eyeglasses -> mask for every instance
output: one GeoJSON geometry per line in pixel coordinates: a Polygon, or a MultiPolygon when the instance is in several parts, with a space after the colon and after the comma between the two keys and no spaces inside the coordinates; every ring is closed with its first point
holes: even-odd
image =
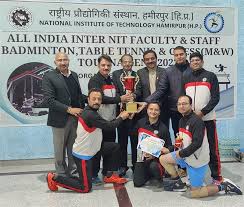
{"type": "Polygon", "coordinates": [[[177,103],[177,106],[182,106],[180,105],[185,106],[190,104],[191,103],[187,103],[183,102],[184,103],[177,103]]]}

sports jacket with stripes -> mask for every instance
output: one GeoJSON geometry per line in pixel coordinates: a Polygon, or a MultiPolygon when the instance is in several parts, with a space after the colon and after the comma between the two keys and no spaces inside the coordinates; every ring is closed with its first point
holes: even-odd
{"type": "Polygon", "coordinates": [[[98,112],[103,118],[110,121],[116,118],[116,104],[121,102],[120,96],[116,96],[116,90],[115,85],[114,85],[112,80],[109,75],[106,79],[104,76],[103,77],[99,71],[97,74],[96,74],[89,80],[88,87],[89,90],[93,88],[97,88],[102,90],[103,92],[103,103],[100,107],[98,112]]]}
{"type": "Polygon", "coordinates": [[[86,106],[78,120],[77,136],[73,145],[73,152],[72,152],[74,156],[80,159],[87,160],[91,159],[96,153],[100,150],[102,141],[102,129],[113,129],[115,128],[123,121],[121,117],[112,121],[108,121],[104,119],[99,115],[98,111],[88,106],[86,106]]]}
{"type": "Polygon", "coordinates": [[[186,95],[189,95],[192,99],[193,102],[192,105],[194,111],[201,111],[204,115],[203,120],[206,121],[211,120],[215,120],[216,118],[216,114],[214,109],[215,107],[218,103],[220,98],[219,91],[219,85],[217,77],[214,73],[201,68],[199,70],[188,73],[183,76],[183,82],[185,90],[186,95]]]}
{"type": "Polygon", "coordinates": [[[183,138],[183,146],[179,153],[180,157],[184,159],[190,166],[195,167],[200,167],[209,163],[209,146],[206,131],[205,125],[202,119],[197,116],[194,112],[191,112],[190,114],[182,117],[179,123],[179,136],[183,138]]]}
{"type": "MultiPolygon", "coordinates": [[[[135,127],[136,132],[137,130],[138,135],[142,132],[164,140],[165,142],[165,147],[169,148],[170,151],[174,150],[173,149],[173,148],[170,136],[169,131],[162,121],[158,120],[156,123],[152,124],[150,124],[148,116],[146,116],[138,121],[135,127]]],[[[141,162],[142,160],[142,152],[139,150],[137,150],[137,161],[141,162]]]]}

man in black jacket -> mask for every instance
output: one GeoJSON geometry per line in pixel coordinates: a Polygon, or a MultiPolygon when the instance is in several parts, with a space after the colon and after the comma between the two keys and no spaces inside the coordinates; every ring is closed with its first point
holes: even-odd
{"type": "Polygon", "coordinates": [[[219,151],[218,146],[218,139],[216,127],[216,116],[214,108],[218,103],[220,98],[219,89],[219,85],[217,77],[214,73],[208,71],[203,68],[204,60],[203,62],[203,57],[200,53],[196,52],[190,55],[190,64],[192,72],[184,75],[183,80],[183,84],[185,89],[185,93],[191,97],[193,101],[193,109],[196,114],[204,121],[207,131],[207,135],[209,144],[210,152],[210,159],[209,166],[211,170],[211,175],[213,179],[213,182],[221,182],[223,178],[222,179],[221,172],[221,167],[219,151]]]}
{"type": "MultiPolygon", "coordinates": [[[[132,165],[133,165],[132,169],[134,169],[134,165],[136,161],[137,151],[137,136],[132,131],[133,126],[136,120],[136,116],[132,119],[128,119],[124,121],[119,125],[117,129],[118,135],[118,143],[120,144],[121,154],[121,158],[120,175],[123,176],[125,175],[127,170],[129,169],[127,165],[127,158],[128,154],[127,153],[128,137],[129,135],[131,144],[132,160],[132,165]]],[[[123,69],[117,70],[112,73],[112,79],[116,89],[117,96],[121,96],[134,91],[127,91],[124,84],[123,79],[126,77],[130,77],[130,76],[134,77],[135,83],[136,85],[139,80],[139,79],[136,72],[132,70],[133,62],[133,58],[130,54],[126,54],[121,57],[121,62],[123,69]]],[[[118,106],[118,111],[123,110],[125,109],[123,104],[118,106]]]]}
{"type": "Polygon", "coordinates": [[[166,96],[167,98],[169,110],[169,115],[174,133],[175,137],[178,131],[178,127],[179,121],[182,116],[177,110],[176,104],[179,96],[184,94],[184,91],[182,81],[183,74],[188,73],[191,71],[188,61],[186,59],[186,50],[185,48],[181,46],[176,46],[173,51],[174,55],[175,65],[168,67],[165,71],[165,72],[160,75],[159,80],[158,87],[156,91],[145,100],[146,102],[159,101],[161,98],[166,96]]]}
{"type": "Polygon", "coordinates": [[[44,103],[49,109],[47,125],[52,127],[54,148],[55,168],[57,174],[67,174],[72,176],[76,173],[76,169],[74,161],[72,155],[72,146],[76,137],[77,123],[77,117],[81,112],[84,107],[84,95],[82,94],[77,74],[69,69],[69,59],[67,54],[60,52],[55,55],[55,61],[56,69],[45,74],[43,78],[43,83],[44,103]],[[68,167],[65,161],[66,150],[68,157],[68,167]]]}

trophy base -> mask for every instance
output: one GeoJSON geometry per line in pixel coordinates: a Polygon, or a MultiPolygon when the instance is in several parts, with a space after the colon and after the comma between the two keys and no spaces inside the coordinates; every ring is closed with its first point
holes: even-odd
{"type": "Polygon", "coordinates": [[[126,111],[129,113],[136,113],[137,111],[137,103],[133,102],[128,102],[130,103],[126,103],[126,111]]]}

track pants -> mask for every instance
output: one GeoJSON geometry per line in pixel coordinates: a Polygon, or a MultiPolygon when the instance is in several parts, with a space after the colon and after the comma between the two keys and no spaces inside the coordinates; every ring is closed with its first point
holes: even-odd
{"type": "Polygon", "coordinates": [[[136,187],[140,187],[144,185],[149,179],[154,178],[158,180],[159,180],[163,177],[164,171],[164,169],[160,164],[158,160],[159,159],[153,159],[155,160],[151,160],[142,162],[136,162],[134,172],[133,178],[134,186],[136,187]]]}
{"type": "Polygon", "coordinates": [[[66,175],[57,175],[54,180],[57,184],[59,186],[68,189],[78,192],[83,193],[87,193],[91,191],[92,185],[92,176],[91,178],[92,172],[92,160],[83,160],[73,156],[75,163],[76,164],[79,177],[80,178],[73,177],[69,177],[66,175]]]}
{"type": "Polygon", "coordinates": [[[210,154],[210,160],[209,165],[211,172],[211,176],[213,179],[221,181],[222,180],[221,171],[221,167],[219,151],[218,144],[218,139],[216,127],[216,122],[215,120],[211,120],[209,121],[204,121],[206,127],[208,140],[209,144],[210,154]]]}

